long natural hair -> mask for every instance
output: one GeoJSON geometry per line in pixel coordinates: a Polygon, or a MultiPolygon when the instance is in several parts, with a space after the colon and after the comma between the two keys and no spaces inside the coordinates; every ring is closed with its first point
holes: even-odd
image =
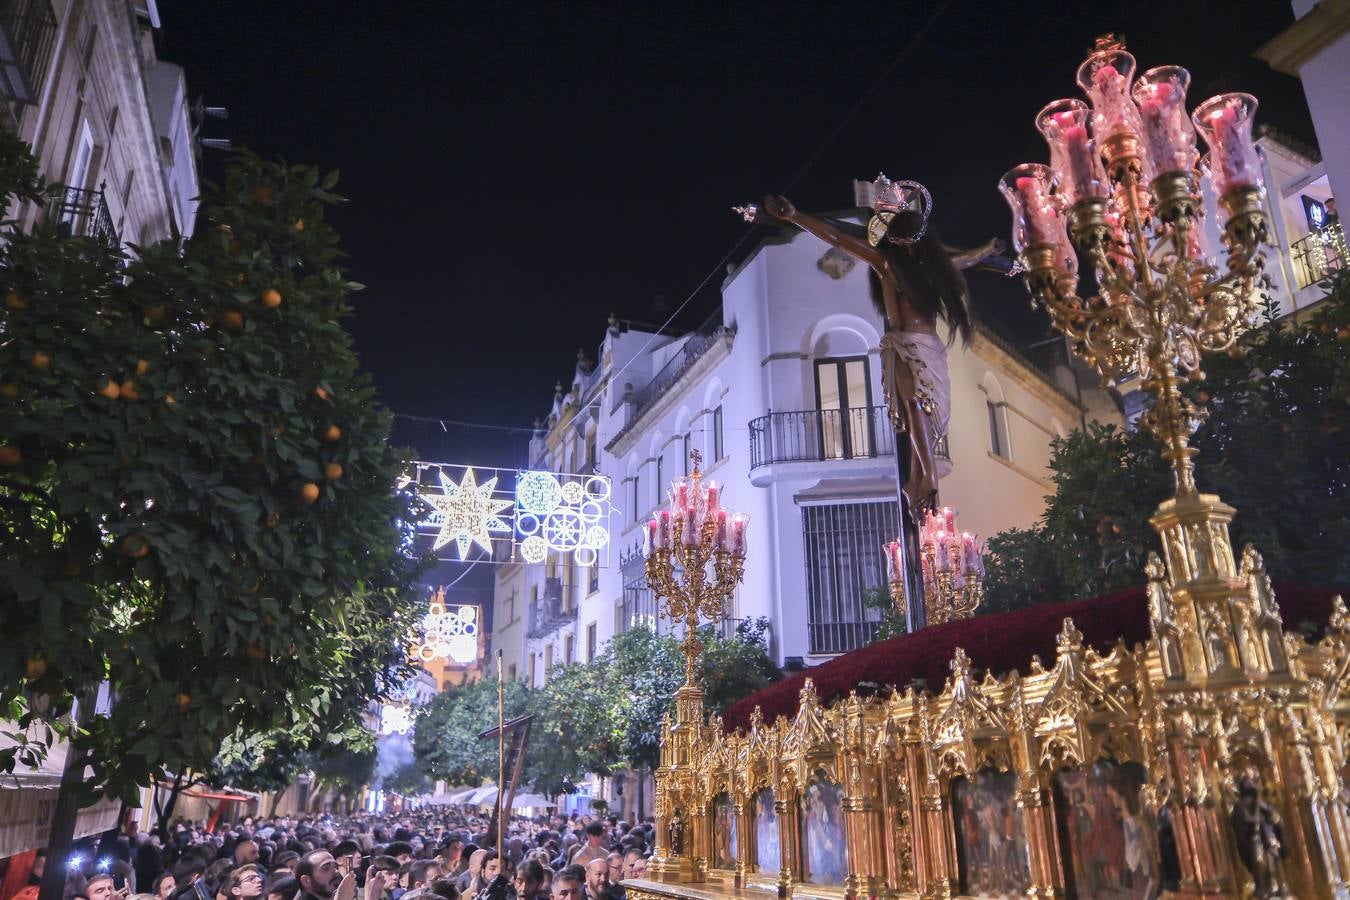
{"type": "MultiPolygon", "coordinates": [[[[930,218],[928,229],[916,243],[898,244],[884,239],[876,248],[884,255],[899,281],[900,289],[911,304],[922,314],[933,319],[941,318],[964,342],[969,340],[972,326],[968,288],[964,276],[956,267],[930,218]]],[[[887,232],[888,237],[910,237],[923,226],[920,213],[904,209],[893,218],[887,232]]],[[[869,270],[870,293],[876,310],[885,318],[886,313],[880,275],[874,270],[869,270]]],[[[839,223],[860,236],[864,234],[857,227],[839,223]]]]}

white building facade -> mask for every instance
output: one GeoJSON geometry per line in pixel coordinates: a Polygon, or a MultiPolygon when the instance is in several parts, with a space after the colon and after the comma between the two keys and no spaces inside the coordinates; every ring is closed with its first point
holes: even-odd
{"type": "MultiPolygon", "coordinates": [[[[704,476],[724,484],[723,505],[751,516],[745,576],[722,627],[763,617],[770,622],[771,654],[778,664],[814,665],[871,640],[881,613],[866,601],[886,596],[884,545],[898,530],[895,445],[881,393],[879,343],[884,327],[869,298],[866,270],[807,234],[767,240],[724,282],[722,310],[702,328],[677,338],[612,322],[594,365],[579,365],[574,382],[558,394],[547,424],[531,445],[533,466],[563,472],[598,472],[612,478],[615,508],[608,565],[582,569],[552,557],[544,564],[502,566],[495,588],[494,647],[503,649],[504,674],[540,687],[553,664],[589,661],[615,633],[657,620],[658,609],[643,577],[642,524],[665,502],[670,479],[688,473],[691,450],[702,453],[704,476]]],[[[989,330],[979,326],[969,344],[952,346],[952,418],[943,452],[950,468],[941,482],[941,502],[959,509],[961,527],[985,535],[1035,522],[1051,489],[1047,469],[1051,441],[1089,416],[1120,420],[1119,411],[1104,395],[1089,391],[1082,402],[1069,370],[1042,372],[989,330]]]]}
{"type": "Polygon", "coordinates": [[[6,59],[0,69],[0,115],[33,148],[44,180],[61,185],[61,191],[46,208],[27,203],[16,215],[24,226],[53,218],[72,233],[124,244],[144,244],[194,232],[199,179],[183,69],[156,57],[153,38],[160,19],[155,0],[15,0],[0,8],[6,59]]]}

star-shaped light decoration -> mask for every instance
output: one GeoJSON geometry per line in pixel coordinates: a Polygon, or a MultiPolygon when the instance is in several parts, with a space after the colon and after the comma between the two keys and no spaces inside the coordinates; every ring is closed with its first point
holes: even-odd
{"type": "Polygon", "coordinates": [[[496,475],[481,485],[477,485],[474,471],[467,467],[462,480],[457,484],[447,476],[443,470],[437,471],[443,493],[422,495],[434,510],[433,517],[439,521],[440,529],[434,540],[432,550],[437,550],[453,541],[457,546],[460,559],[465,559],[472,545],[477,544],[491,556],[492,550],[492,532],[512,532],[512,527],[500,515],[514,504],[512,500],[492,497],[498,479],[496,475]]]}

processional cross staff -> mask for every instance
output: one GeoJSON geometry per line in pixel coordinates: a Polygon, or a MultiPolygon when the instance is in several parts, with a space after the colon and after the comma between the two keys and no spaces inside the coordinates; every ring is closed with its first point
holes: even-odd
{"type": "MultiPolygon", "coordinates": [[[[776,194],[765,198],[762,211],[768,218],[794,225],[868,265],[874,304],[885,318],[887,329],[880,343],[884,394],[895,438],[901,506],[900,537],[905,550],[906,615],[910,632],[925,626],[925,614],[916,529],[923,513],[938,506],[938,479],[935,445],[946,433],[950,417],[950,379],[947,362],[947,344],[936,334],[939,317],[966,341],[971,331],[968,291],[961,270],[977,266],[1005,249],[997,238],[974,250],[960,251],[944,246],[930,224],[933,204],[930,192],[916,181],[893,181],[882,174],[873,183],[873,212],[863,234],[853,225],[802,213],[785,197],[776,194]]],[[[749,221],[758,221],[760,210],[753,206],[734,208],[749,221]]]]}

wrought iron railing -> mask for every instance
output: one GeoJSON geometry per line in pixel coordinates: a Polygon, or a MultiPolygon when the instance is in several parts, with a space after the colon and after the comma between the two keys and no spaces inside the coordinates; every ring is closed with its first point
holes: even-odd
{"type": "Polygon", "coordinates": [[[51,201],[50,215],[58,222],[58,226],[72,236],[87,237],[112,245],[120,243],[105,199],[104,184],[97,191],[66,186],[58,188],[58,192],[51,201]]]}
{"type": "Polygon", "coordinates": [[[529,613],[527,636],[531,638],[542,637],[554,631],[560,626],[573,622],[577,619],[577,608],[574,603],[569,607],[564,601],[563,593],[564,587],[561,579],[556,577],[547,577],[545,581],[543,594],[532,602],[529,613]]]}
{"type": "Polygon", "coordinates": [[[749,422],[751,468],[773,463],[800,461],[816,461],[886,456],[895,454],[894,435],[888,420],[886,406],[826,410],[809,410],[771,413],[749,422]]]}
{"type": "Polygon", "coordinates": [[[655,376],[634,395],[634,411],[630,422],[634,421],[654,405],[704,354],[708,352],[726,332],[722,324],[722,313],[720,308],[698,329],[686,338],[680,348],[655,376]]]}
{"type": "Polygon", "coordinates": [[[1290,244],[1291,261],[1299,289],[1309,286],[1350,265],[1350,258],[1343,228],[1340,222],[1319,230],[1315,230],[1290,244]]]}
{"type": "Polygon", "coordinates": [[[0,0],[0,97],[7,101],[20,104],[35,104],[41,90],[43,77],[51,59],[57,31],[57,24],[49,0],[0,0]]]}

